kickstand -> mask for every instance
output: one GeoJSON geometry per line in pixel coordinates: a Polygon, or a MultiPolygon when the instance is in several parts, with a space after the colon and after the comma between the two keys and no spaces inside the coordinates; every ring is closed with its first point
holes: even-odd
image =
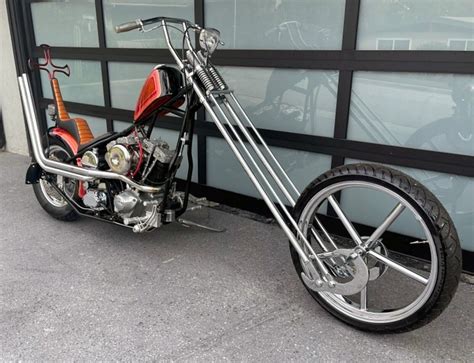
{"type": "Polygon", "coordinates": [[[219,233],[225,232],[226,230],[225,228],[221,229],[216,228],[204,225],[188,220],[180,218],[178,218],[177,221],[179,223],[185,227],[192,227],[190,226],[196,227],[209,231],[219,233]]]}
{"type": "MultiPolygon", "coordinates": [[[[176,221],[184,227],[197,227],[211,232],[220,233],[227,231],[225,228],[216,228],[201,224],[196,222],[181,218],[178,218],[176,221]]],[[[202,209],[205,205],[205,207],[214,206],[218,205],[218,203],[210,202],[203,198],[197,198],[190,195],[190,200],[193,202],[198,204],[188,208],[186,212],[202,209]]]]}

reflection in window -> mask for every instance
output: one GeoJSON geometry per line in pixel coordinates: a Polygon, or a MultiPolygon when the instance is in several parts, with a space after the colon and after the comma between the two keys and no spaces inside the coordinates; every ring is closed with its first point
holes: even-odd
{"type": "Polygon", "coordinates": [[[206,25],[219,29],[225,44],[224,49],[234,48],[241,49],[340,49],[342,42],[342,34],[345,0],[261,0],[257,1],[249,0],[205,0],[205,13],[206,25]]]}
{"type": "Polygon", "coordinates": [[[450,50],[469,51],[474,51],[474,39],[449,39],[448,41],[448,45],[450,50]]]}
{"type": "Polygon", "coordinates": [[[84,1],[69,1],[71,2],[47,1],[37,2],[31,3],[31,8],[36,45],[47,44],[54,46],[85,47],[98,47],[98,39],[96,15],[95,4],[94,0],[88,0],[84,1]]]}
{"type": "MultiPolygon", "coordinates": [[[[55,59],[55,64],[60,65],[68,64],[70,68],[71,73],[70,77],[58,73],[57,76],[63,98],[66,101],[104,106],[104,102],[102,80],[100,62],[90,61],[55,59]]],[[[52,94],[51,85],[46,72],[41,72],[41,79],[43,94],[44,98],[53,98],[52,94]]],[[[39,62],[44,62],[44,59],[40,59],[39,62]]]]}
{"type": "MultiPolygon", "coordinates": [[[[439,198],[453,220],[461,241],[462,248],[474,252],[474,179],[460,176],[397,166],[390,166],[408,174],[423,184],[439,198]]],[[[351,220],[357,222],[376,227],[382,217],[388,214],[387,210],[392,207],[388,200],[384,200],[380,198],[367,198],[367,194],[359,192],[351,195],[347,193],[342,195],[341,206],[351,220]],[[361,213],[361,205],[363,205],[363,213],[361,213]]],[[[411,236],[416,235],[416,229],[418,226],[413,223],[409,223],[409,218],[404,218],[403,213],[389,230],[395,232],[411,236]]],[[[359,161],[347,159],[345,164],[351,164],[359,161]]]]}
{"type": "MultiPolygon", "coordinates": [[[[207,184],[214,187],[247,195],[261,199],[256,189],[243,169],[232,152],[229,146],[224,139],[207,137],[207,184]]],[[[273,153],[284,169],[295,184],[297,188],[301,191],[312,181],[318,176],[329,169],[331,164],[331,157],[326,155],[275,147],[270,147],[273,153]]]]}
{"type": "Polygon", "coordinates": [[[411,39],[396,39],[378,38],[377,40],[377,44],[376,49],[379,50],[410,50],[411,44],[411,39]]]}
{"type": "Polygon", "coordinates": [[[361,0],[358,33],[357,48],[363,50],[381,49],[377,38],[396,39],[403,38],[412,40],[410,50],[473,50],[469,42],[474,40],[474,8],[472,0],[428,0],[424,1],[416,0],[392,1],[368,0],[361,0]],[[450,42],[450,39],[464,39],[463,43],[455,42],[450,42]]]}
{"type": "MultiPolygon", "coordinates": [[[[104,6],[104,18],[106,29],[106,42],[108,47],[117,48],[166,48],[163,32],[159,29],[147,33],[143,33],[136,30],[124,33],[115,34],[114,26],[137,19],[146,19],[160,16],[182,18],[190,21],[194,21],[194,11],[193,0],[125,0],[103,0],[104,6]]],[[[170,28],[169,31],[176,48],[180,48],[182,43],[182,34],[177,30],[170,28]]]]}
{"type": "Polygon", "coordinates": [[[474,155],[474,75],[388,73],[366,72],[355,72],[352,89],[348,138],[354,140],[467,155],[474,155]]]}
{"type": "Polygon", "coordinates": [[[260,128],[332,137],[333,135],[336,104],[338,79],[338,73],[333,71],[324,71],[289,69],[282,69],[239,67],[221,67],[221,73],[230,87],[235,90],[236,95],[256,126],[260,128]]]}

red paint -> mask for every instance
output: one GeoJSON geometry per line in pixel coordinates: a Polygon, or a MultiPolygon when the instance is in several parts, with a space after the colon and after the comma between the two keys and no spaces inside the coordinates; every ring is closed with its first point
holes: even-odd
{"type": "Polygon", "coordinates": [[[160,99],[161,94],[161,90],[159,69],[154,69],[147,78],[142,89],[136,105],[134,116],[134,120],[136,121],[150,113],[156,107],[153,107],[154,103],[160,99]]]}
{"type": "MultiPolygon", "coordinates": [[[[77,142],[71,134],[67,131],[63,129],[59,128],[54,128],[49,132],[53,135],[59,137],[62,141],[66,143],[66,144],[75,155],[78,151],[79,146],[77,142]]],[[[78,196],[82,199],[86,193],[86,192],[83,181],[79,181],[78,196]]],[[[78,157],[76,162],[78,166],[82,166],[80,157],[79,159],[78,157]]]]}
{"type": "Polygon", "coordinates": [[[63,129],[59,128],[53,128],[50,132],[51,134],[56,136],[66,143],[66,145],[70,147],[71,150],[75,155],[78,151],[79,145],[72,135],[67,131],[63,129]]]}

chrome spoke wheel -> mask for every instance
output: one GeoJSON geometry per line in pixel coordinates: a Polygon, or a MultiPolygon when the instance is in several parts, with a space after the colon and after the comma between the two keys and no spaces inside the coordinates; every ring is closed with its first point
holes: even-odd
{"type": "MultiPolygon", "coordinates": [[[[68,205],[67,201],[62,196],[44,176],[39,181],[40,189],[45,198],[51,205],[55,207],[60,208],[64,207],[68,205]]],[[[50,176],[48,177],[52,178],[58,188],[64,192],[68,197],[73,197],[76,189],[76,182],[63,177],[58,175],[50,176]]],[[[58,145],[51,145],[49,149],[49,158],[53,160],[60,161],[65,160],[70,157],[68,153],[65,149],[58,145]]]]}
{"type": "MultiPolygon", "coordinates": [[[[320,298],[340,313],[353,319],[369,323],[380,324],[393,323],[411,316],[423,307],[432,294],[438,277],[438,260],[434,238],[424,218],[410,200],[382,185],[366,181],[354,180],[334,183],[320,190],[306,203],[299,217],[299,225],[305,226],[303,231],[310,241],[315,252],[322,258],[334,249],[345,249],[356,248],[362,255],[369,270],[369,282],[361,291],[353,295],[343,295],[326,292],[317,292],[320,298]],[[390,247],[396,247],[400,236],[416,251],[415,255],[408,255],[395,252],[390,247]],[[377,211],[367,211],[366,206],[361,204],[360,212],[353,206],[357,200],[370,204],[374,200],[382,200],[383,208],[377,205],[377,211]],[[326,225],[320,214],[327,214],[329,209],[335,217],[330,219],[326,218],[326,225]],[[367,227],[367,221],[378,222],[367,227]],[[416,256],[424,256],[423,261],[416,256]],[[369,216],[359,214],[366,212],[369,216]]],[[[324,260],[335,279],[342,283],[353,277],[348,262],[338,258],[324,260]]]]}

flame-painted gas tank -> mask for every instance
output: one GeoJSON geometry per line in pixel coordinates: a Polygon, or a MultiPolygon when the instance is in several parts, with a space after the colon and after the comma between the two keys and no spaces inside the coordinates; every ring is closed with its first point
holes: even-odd
{"type": "MultiPolygon", "coordinates": [[[[134,122],[140,121],[149,116],[154,111],[174,97],[183,86],[183,80],[180,71],[172,67],[161,65],[155,67],[147,78],[143,86],[135,108],[134,117],[134,122]]],[[[174,107],[178,107],[182,105],[184,101],[184,96],[178,99],[170,106],[174,107]]],[[[164,109],[160,114],[161,116],[170,112],[164,109]]]]}

